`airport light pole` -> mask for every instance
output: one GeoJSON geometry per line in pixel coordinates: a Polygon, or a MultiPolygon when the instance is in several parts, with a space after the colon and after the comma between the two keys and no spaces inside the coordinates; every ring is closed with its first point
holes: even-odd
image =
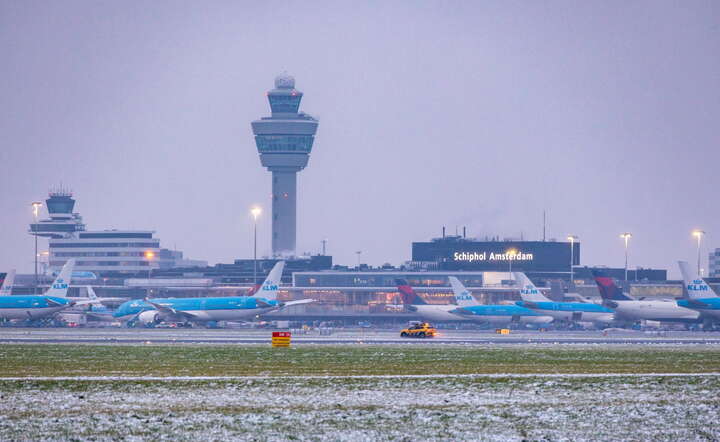
{"type": "MultiPolygon", "coordinates": [[[[625,258],[624,279],[626,283],[628,279],[628,243],[630,238],[632,238],[632,234],[628,232],[625,232],[620,235],[620,238],[624,239],[625,251],[625,258]]],[[[636,271],[636,275],[637,277],[637,273],[636,271]]]]}
{"type": "Polygon", "coordinates": [[[509,267],[509,280],[513,280],[512,269],[512,262],[514,258],[517,253],[517,249],[509,249],[506,253],[508,257],[509,267]]]}
{"type": "Polygon", "coordinates": [[[254,266],[253,277],[253,288],[257,283],[257,220],[262,211],[261,207],[255,206],[251,208],[251,213],[253,217],[254,223],[254,247],[253,262],[254,266]]]}
{"type": "Polygon", "coordinates": [[[35,231],[34,232],[34,240],[35,250],[34,257],[34,273],[35,285],[37,288],[38,282],[38,250],[37,227],[39,212],[39,210],[43,203],[35,201],[31,204],[33,212],[34,224],[35,231]]]}
{"type": "Polygon", "coordinates": [[[574,242],[579,238],[575,235],[568,235],[567,239],[570,241],[571,254],[570,261],[570,284],[573,285],[574,283],[574,267],[573,269],[574,261],[574,242]]]}
{"type": "Polygon", "coordinates": [[[360,269],[361,255],[362,251],[357,251],[355,252],[357,255],[357,264],[358,272],[360,269]]]}
{"type": "Polygon", "coordinates": [[[701,240],[704,235],[706,232],[702,230],[698,229],[696,229],[692,231],[692,235],[696,237],[697,239],[697,268],[698,276],[702,278],[701,271],[701,240]]]}

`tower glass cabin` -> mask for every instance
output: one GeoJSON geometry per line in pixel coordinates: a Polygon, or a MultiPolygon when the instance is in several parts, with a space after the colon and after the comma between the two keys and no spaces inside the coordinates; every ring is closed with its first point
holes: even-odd
{"type": "Polygon", "coordinates": [[[275,80],[275,88],[270,90],[267,94],[272,113],[270,117],[264,117],[251,123],[261,164],[272,173],[272,252],[274,256],[294,256],[296,247],[296,228],[297,172],[305,168],[308,162],[319,120],[298,110],[303,93],[295,89],[295,79],[288,75],[280,75],[275,80]]]}

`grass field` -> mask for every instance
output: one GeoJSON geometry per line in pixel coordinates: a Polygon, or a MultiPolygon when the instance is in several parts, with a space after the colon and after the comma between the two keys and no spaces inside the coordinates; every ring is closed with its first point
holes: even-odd
{"type": "Polygon", "coordinates": [[[643,346],[597,346],[487,347],[437,346],[419,347],[397,346],[307,346],[284,349],[275,349],[265,346],[165,346],[143,345],[134,346],[110,345],[1,345],[0,350],[0,377],[46,376],[232,376],[337,375],[458,374],[509,373],[685,373],[720,372],[720,348],[712,346],[683,346],[665,347],[643,346]]]}
{"type": "Polygon", "coordinates": [[[220,380],[150,381],[0,381],[2,396],[0,403],[0,440],[168,439],[179,440],[457,440],[717,440],[720,436],[717,428],[720,406],[720,379],[714,376],[692,377],[641,377],[624,379],[615,377],[567,378],[275,378],[220,380]]]}
{"type": "Polygon", "coordinates": [[[118,439],[229,440],[705,440],[720,440],[717,424],[720,417],[720,375],[720,350],[711,346],[654,347],[650,346],[455,347],[359,346],[326,346],[279,349],[257,346],[138,346],[2,345],[0,353],[0,440],[114,440],[118,439]],[[195,376],[230,376],[226,378],[191,378],[195,376]],[[494,376],[454,376],[486,373],[494,376]],[[664,376],[642,373],[675,373],[664,376]]]}

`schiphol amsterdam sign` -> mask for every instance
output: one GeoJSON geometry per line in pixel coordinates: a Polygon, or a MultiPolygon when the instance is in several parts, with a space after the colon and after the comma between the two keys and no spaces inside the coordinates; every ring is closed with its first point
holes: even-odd
{"type": "Polygon", "coordinates": [[[534,258],[532,253],[526,253],[518,252],[514,253],[474,252],[453,252],[453,261],[465,262],[486,261],[492,262],[507,261],[533,261],[534,258]]]}

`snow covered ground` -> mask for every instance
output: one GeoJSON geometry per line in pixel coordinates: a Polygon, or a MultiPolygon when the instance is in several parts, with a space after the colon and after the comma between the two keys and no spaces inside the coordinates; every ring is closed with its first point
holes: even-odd
{"type": "Polygon", "coordinates": [[[700,375],[486,376],[251,377],[191,379],[108,379],[92,378],[29,380],[0,380],[0,440],[75,439],[143,439],[216,440],[239,439],[272,440],[518,440],[522,439],[579,440],[718,440],[720,375],[700,375]]]}

